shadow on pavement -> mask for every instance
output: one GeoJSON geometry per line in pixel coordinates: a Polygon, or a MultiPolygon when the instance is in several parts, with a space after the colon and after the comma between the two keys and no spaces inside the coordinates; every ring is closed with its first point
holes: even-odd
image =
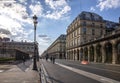
{"type": "Polygon", "coordinates": [[[32,64],[32,60],[27,60],[26,62],[22,62],[16,65],[21,69],[21,70],[25,72],[26,69],[32,64]]]}

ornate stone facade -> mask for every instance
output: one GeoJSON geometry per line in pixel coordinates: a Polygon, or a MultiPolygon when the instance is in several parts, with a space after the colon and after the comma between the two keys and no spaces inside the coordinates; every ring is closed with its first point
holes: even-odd
{"type": "MultiPolygon", "coordinates": [[[[34,52],[34,43],[30,42],[22,42],[8,41],[0,41],[0,57],[11,57],[12,56],[9,52],[8,54],[10,48],[11,49],[15,49],[25,53],[28,53],[30,57],[32,57],[34,52]]],[[[38,48],[37,49],[38,51],[38,48]]]]}
{"type": "MultiPolygon", "coordinates": [[[[66,49],[67,54],[66,55],[67,59],[72,60],[87,60],[91,62],[111,63],[116,64],[116,63],[120,63],[120,33],[119,28],[115,30],[112,30],[108,35],[108,32],[106,32],[109,28],[106,27],[106,21],[100,16],[94,13],[88,12],[82,12],[81,14],[77,16],[75,20],[69,25],[67,30],[66,45],[66,49]]],[[[119,24],[117,23],[116,23],[117,27],[116,25],[116,29],[119,24]]],[[[114,26],[114,23],[113,24],[114,26]]]]}
{"type": "Polygon", "coordinates": [[[49,55],[47,56],[49,57],[53,57],[61,59],[65,59],[65,55],[66,51],[65,53],[66,49],[66,45],[65,47],[66,43],[66,35],[63,35],[63,34],[59,36],[48,48],[42,55],[43,56],[49,55]]]}

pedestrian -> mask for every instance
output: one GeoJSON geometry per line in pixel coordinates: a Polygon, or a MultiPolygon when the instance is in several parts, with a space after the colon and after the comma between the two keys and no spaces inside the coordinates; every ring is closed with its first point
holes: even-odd
{"type": "Polygon", "coordinates": [[[53,57],[53,60],[52,58],[53,61],[53,65],[55,62],[55,57],[53,57]]]}
{"type": "Polygon", "coordinates": [[[46,54],[46,62],[48,59],[48,54],[46,54]]]}
{"type": "Polygon", "coordinates": [[[25,66],[25,58],[23,58],[23,63],[25,66]]]}
{"type": "Polygon", "coordinates": [[[52,61],[52,57],[50,57],[51,63],[52,61]]]}

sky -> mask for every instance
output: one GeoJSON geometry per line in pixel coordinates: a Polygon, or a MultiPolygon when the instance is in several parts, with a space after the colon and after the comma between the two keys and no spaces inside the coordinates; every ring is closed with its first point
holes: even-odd
{"type": "Polygon", "coordinates": [[[62,34],[66,34],[66,29],[75,18],[76,17],[83,11],[93,12],[103,17],[103,19],[112,21],[117,22],[119,22],[120,12],[120,0],[0,0],[0,37],[8,37],[12,40],[17,41],[24,41],[33,42],[34,40],[34,31],[33,20],[32,18],[35,14],[38,18],[37,21],[38,21],[36,33],[37,33],[36,35],[37,41],[39,45],[39,52],[40,54],[45,50],[62,34]]]}

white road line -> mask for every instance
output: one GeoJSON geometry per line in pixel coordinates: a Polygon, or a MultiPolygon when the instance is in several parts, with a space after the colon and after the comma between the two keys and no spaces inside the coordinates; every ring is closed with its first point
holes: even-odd
{"type": "Polygon", "coordinates": [[[30,69],[28,68],[24,71],[28,71],[30,69]]]}
{"type": "Polygon", "coordinates": [[[5,70],[0,70],[0,72],[3,72],[5,70]]]}
{"type": "Polygon", "coordinates": [[[41,72],[42,76],[43,80],[42,78],[42,83],[48,83],[52,83],[50,79],[48,78],[49,76],[43,64],[41,64],[41,72]],[[47,81],[48,82],[46,82],[46,81],[47,81]]]}
{"type": "Polygon", "coordinates": [[[60,66],[72,71],[87,77],[98,81],[102,83],[120,83],[120,82],[109,78],[105,77],[95,74],[91,73],[78,69],[68,66],[62,64],[56,63],[57,64],[60,66]]]}
{"type": "Polygon", "coordinates": [[[86,66],[73,64],[73,65],[80,66],[84,67],[89,68],[95,69],[108,71],[116,73],[120,73],[119,71],[115,71],[106,69],[102,69],[90,66],[86,66]]]}

